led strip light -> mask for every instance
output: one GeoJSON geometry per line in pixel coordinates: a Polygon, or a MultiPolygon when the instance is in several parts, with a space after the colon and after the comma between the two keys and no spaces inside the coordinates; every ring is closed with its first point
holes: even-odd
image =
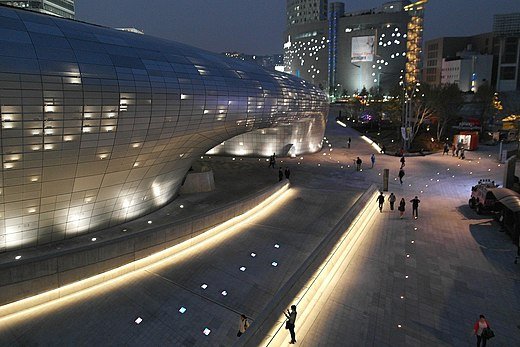
{"type": "MultiPolygon", "coordinates": [[[[365,236],[367,230],[370,226],[373,220],[374,215],[378,210],[377,204],[373,203],[379,194],[376,191],[368,200],[367,204],[344,233],[340,240],[338,241],[329,255],[323,262],[293,300],[298,312],[296,325],[302,333],[309,331],[309,326],[313,323],[317,313],[315,309],[322,297],[329,297],[331,292],[339,280],[341,276],[336,276],[340,270],[344,270],[348,266],[365,236]]],[[[288,343],[290,339],[289,335],[284,328],[286,317],[281,315],[274,326],[269,332],[260,345],[263,346],[280,346],[288,343]]]]}

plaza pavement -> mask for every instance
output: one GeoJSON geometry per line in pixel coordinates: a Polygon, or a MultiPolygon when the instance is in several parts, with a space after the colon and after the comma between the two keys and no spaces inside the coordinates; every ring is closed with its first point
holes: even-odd
{"type": "MultiPolygon", "coordinates": [[[[34,310],[10,320],[0,320],[0,345],[13,346],[51,345],[228,346],[239,341],[236,336],[239,313],[244,313],[254,319],[270,301],[273,296],[359,196],[372,183],[381,184],[381,169],[389,167],[391,174],[390,191],[407,200],[406,219],[398,219],[398,211],[390,212],[386,204],[383,213],[376,215],[355,256],[334,279],[311,315],[298,318],[296,329],[299,346],[467,346],[475,344],[470,329],[480,313],[485,314],[497,335],[488,346],[520,346],[520,265],[513,264],[516,249],[489,216],[478,216],[466,206],[471,186],[481,178],[490,178],[501,184],[502,166],[498,166],[496,147],[482,147],[479,151],[468,153],[465,161],[439,155],[407,158],[403,187],[395,179],[399,165],[399,158],[377,154],[375,168],[369,168],[369,155],[375,151],[353,131],[340,127],[329,121],[324,149],[321,153],[283,160],[282,166],[290,165],[292,188],[287,199],[272,212],[256,219],[230,237],[215,244],[213,248],[193,252],[152,272],[142,272],[120,285],[109,286],[82,299],[34,310]],[[419,219],[412,220],[409,200],[415,195],[420,197],[419,219]],[[352,166],[353,160],[359,154],[364,161],[364,170],[356,173],[352,166]],[[346,148],[346,136],[352,136],[351,150],[346,148]],[[207,326],[212,332],[207,336],[202,333],[207,326]],[[183,314],[178,311],[181,307],[188,309],[183,314]],[[139,325],[134,322],[139,317],[143,319],[139,325]],[[305,325],[299,326],[300,318],[305,325]]],[[[205,158],[204,162],[214,168],[217,185],[228,188],[207,201],[224,201],[243,192],[246,182],[258,189],[258,184],[277,180],[277,170],[268,170],[266,162],[251,159],[205,158]]],[[[198,199],[203,208],[209,208],[208,203],[198,199]]],[[[289,342],[286,336],[282,346],[289,342]]]]}

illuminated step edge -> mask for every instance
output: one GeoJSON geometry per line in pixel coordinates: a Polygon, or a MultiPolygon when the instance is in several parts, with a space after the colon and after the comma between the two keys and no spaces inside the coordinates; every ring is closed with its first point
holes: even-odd
{"type": "Polygon", "coordinates": [[[334,278],[340,267],[347,266],[363,239],[374,215],[379,213],[376,202],[376,198],[379,193],[376,186],[372,185],[356,202],[331,231],[327,236],[280,290],[276,293],[271,302],[255,319],[244,339],[239,341],[235,346],[277,346],[287,344],[290,339],[288,333],[284,328],[286,319],[282,312],[292,305],[296,303],[300,330],[306,322],[308,317],[311,324],[313,309],[327,289],[334,289],[332,282],[339,278],[334,278]]]}
{"type": "MultiPolygon", "coordinates": [[[[289,191],[290,183],[286,180],[284,183],[275,185],[263,201],[253,198],[256,202],[253,208],[192,238],[138,260],[123,265],[108,271],[29,297],[0,306],[0,320],[15,318],[30,313],[34,310],[47,308],[47,306],[65,304],[85,298],[97,291],[109,290],[119,285],[123,285],[130,276],[142,276],[147,275],[146,270],[156,270],[177,261],[191,251],[201,252],[212,247],[217,243],[241,231],[240,227],[245,227],[250,220],[258,215],[272,213],[290,196],[289,191]]],[[[243,205],[243,200],[235,203],[243,205]]]]}

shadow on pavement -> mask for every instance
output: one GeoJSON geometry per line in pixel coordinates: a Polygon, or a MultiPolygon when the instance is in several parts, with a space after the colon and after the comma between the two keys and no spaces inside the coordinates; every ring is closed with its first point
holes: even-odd
{"type": "Polygon", "coordinates": [[[489,220],[493,219],[493,215],[489,214],[483,214],[479,215],[476,211],[470,208],[469,205],[465,204],[465,205],[458,206],[456,209],[465,219],[472,220],[489,220]]]}

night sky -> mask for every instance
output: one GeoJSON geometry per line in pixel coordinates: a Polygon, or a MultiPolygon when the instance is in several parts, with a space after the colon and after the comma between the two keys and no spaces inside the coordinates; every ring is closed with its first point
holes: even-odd
{"type": "MultiPolygon", "coordinates": [[[[282,53],[285,23],[285,0],[98,0],[76,0],[76,19],[112,27],[135,27],[142,30],[148,35],[174,40],[216,52],[235,51],[252,54],[267,54],[282,53]]],[[[445,36],[464,36],[492,31],[493,14],[520,12],[520,0],[430,0],[427,6],[425,21],[425,40],[445,36]]],[[[368,9],[381,5],[386,0],[346,0],[348,11],[368,9]]]]}

